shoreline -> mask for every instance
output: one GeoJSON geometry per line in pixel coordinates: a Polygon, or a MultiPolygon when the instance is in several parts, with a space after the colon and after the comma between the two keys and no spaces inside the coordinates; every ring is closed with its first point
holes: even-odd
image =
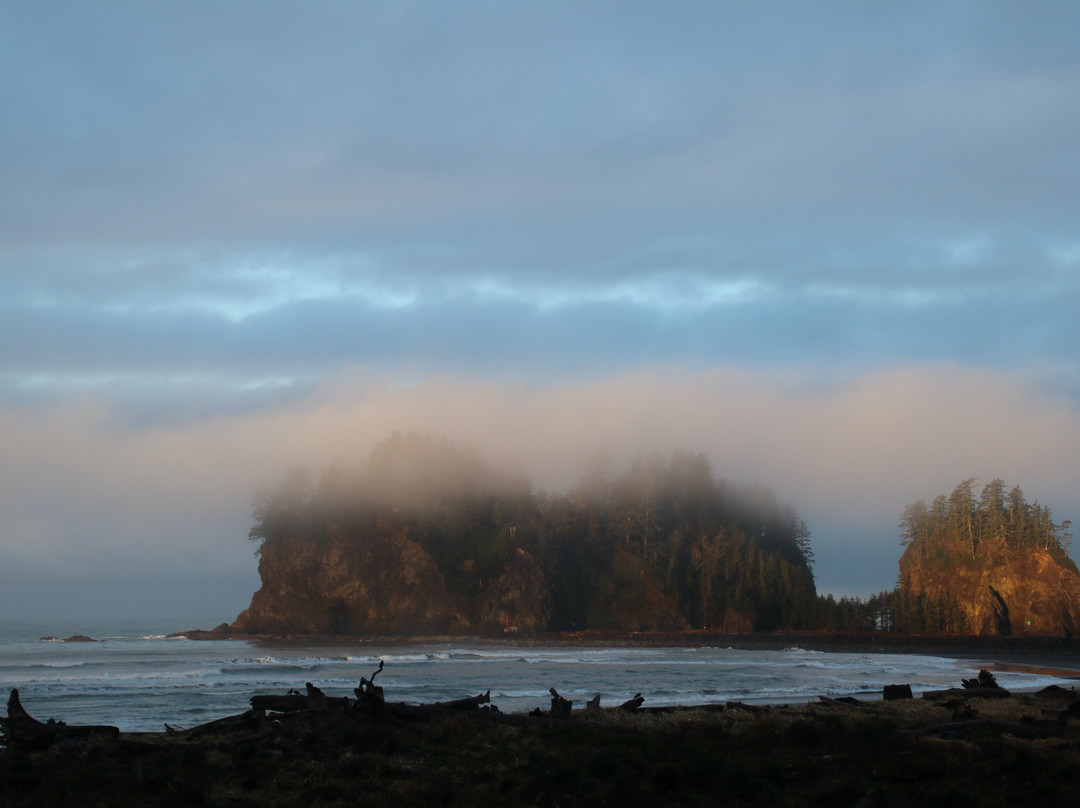
{"type": "Polygon", "coordinates": [[[731,702],[694,708],[598,707],[557,713],[554,692],[551,712],[499,714],[474,696],[452,705],[411,705],[386,702],[378,692],[375,707],[367,710],[366,691],[354,701],[329,697],[310,687],[301,704],[285,704],[272,717],[250,711],[191,728],[152,733],[122,733],[115,728],[43,723],[28,716],[14,724],[19,743],[0,750],[0,801],[7,805],[69,804],[76,793],[88,804],[220,805],[292,804],[347,805],[470,805],[544,804],[713,805],[719,798],[736,805],[1070,805],[1080,784],[1080,699],[1075,691],[1053,688],[1029,694],[955,688],[924,697],[890,700],[825,698],[799,705],[731,702]]]}
{"type": "Polygon", "coordinates": [[[1059,666],[1069,668],[1080,666],[1080,639],[1036,636],[990,637],[970,635],[929,635],[895,634],[890,632],[834,633],[788,631],[748,634],[732,634],[702,631],[670,632],[553,632],[489,634],[351,634],[347,635],[266,633],[252,634],[229,632],[220,627],[212,630],[193,629],[168,635],[196,641],[242,640],[260,643],[316,645],[413,645],[437,643],[466,643],[478,645],[572,647],[725,647],[743,650],[783,650],[791,647],[827,652],[934,655],[968,659],[993,658],[1004,663],[1025,663],[1036,657],[1069,662],[1059,666]]]}

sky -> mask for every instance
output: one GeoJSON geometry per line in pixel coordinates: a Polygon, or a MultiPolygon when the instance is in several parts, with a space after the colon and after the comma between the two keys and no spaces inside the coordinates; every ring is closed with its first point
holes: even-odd
{"type": "Polygon", "coordinates": [[[539,490],[566,490],[599,448],[623,464],[638,452],[703,451],[720,478],[769,485],[811,528],[818,591],[863,596],[894,586],[901,549],[896,525],[906,504],[948,492],[964,478],[1001,479],[1052,508],[1056,521],[1080,517],[1080,5],[1070,2],[420,2],[6,2],[0,5],[0,613],[11,619],[146,616],[232,621],[260,583],[248,533],[252,492],[293,465],[359,460],[394,431],[432,433],[524,471],[539,490]]]}

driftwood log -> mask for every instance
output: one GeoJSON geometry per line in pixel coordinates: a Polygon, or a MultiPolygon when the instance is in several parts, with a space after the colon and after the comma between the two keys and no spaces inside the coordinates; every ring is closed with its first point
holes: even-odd
{"type": "Polygon", "coordinates": [[[444,702],[439,702],[428,705],[420,705],[424,707],[439,709],[470,712],[481,709],[481,705],[490,704],[490,689],[487,692],[470,697],[444,702]]]}
{"type": "Polygon", "coordinates": [[[374,679],[384,668],[384,661],[380,660],[378,668],[372,675],[370,680],[362,677],[358,687],[354,689],[359,704],[372,715],[381,717],[385,712],[385,700],[382,687],[374,685],[374,679]]]}
{"type": "MultiPolygon", "coordinates": [[[[375,684],[376,677],[385,667],[382,661],[369,679],[362,676],[354,698],[328,696],[312,683],[307,683],[304,694],[294,690],[282,695],[257,694],[250,698],[251,708],[243,713],[218,719],[186,729],[166,724],[164,733],[135,732],[122,734],[117,727],[93,725],[71,726],[52,720],[41,722],[29,715],[20,702],[18,690],[11,690],[7,717],[0,720],[4,743],[9,746],[46,747],[64,741],[85,744],[103,742],[121,742],[131,749],[155,746],[162,743],[211,748],[266,740],[292,728],[328,726],[341,721],[376,720],[417,733],[415,724],[440,717],[454,715],[518,726],[533,726],[571,718],[572,701],[561,696],[555,688],[551,688],[551,711],[546,714],[538,710],[527,716],[502,714],[491,702],[490,691],[450,701],[416,705],[386,703],[383,688],[375,684]]],[[[639,693],[615,709],[636,711],[645,699],[639,693]]],[[[627,733],[629,728],[583,720],[584,724],[627,733]]],[[[589,702],[589,710],[600,710],[598,695],[589,702]]]]}
{"type": "Polygon", "coordinates": [[[309,710],[318,710],[330,707],[348,707],[353,703],[350,699],[342,697],[330,697],[325,695],[321,689],[308,682],[306,686],[306,693],[302,694],[294,691],[284,695],[255,695],[250,700],[252,709],[282,713],[288,713],[309,710]]]}
{"type": "Polygon", "coordinates": [[[0,727],[2,727],[6,743],[10,746],[45,747],[58,742],[69,741],[88,744],[100,741],[112,741],[119,737],[120,731],[116,726],[96,725],[70,725],[51,719],[44,723],[32,717],[22,706],[17,689],[12,689],[8,701],[6,718],[0,718],[0,727]]]}
{"type": "MultiPolygon", "coordinates": [[[[616,709],[623,711],[630,712],[636,711],[644,702],[642,695],[639,691],[635,696],[619,705],[616,709]]],[[[601,697],[599,693],[594,698],[586,701],[586,711],[597,711],[601,709],[600,701],[601,697]]]]}
{"type": "Polygon", "coordinates": [[[238,715],[229,716],[189,728],[182,729],[165,724],[166,734],[191,738],[241,733],[255,733],[268,731],[271,725],[263,710],[254,708],[238,715]]]}
{"type": "Polygon", "coordinates": [[[571,719],[572,701],[564,698],[559,694],[555,688],[550,688],[551,700],[551,706],[550,717],[557,719],[566,720],[571,719]]]}
{"type": "Polygon", "coordinates": [[[910,684],[888,684],[883,687],[883,700],[888,701],[893,700],[912,699],[913,695],[910,684]]]}

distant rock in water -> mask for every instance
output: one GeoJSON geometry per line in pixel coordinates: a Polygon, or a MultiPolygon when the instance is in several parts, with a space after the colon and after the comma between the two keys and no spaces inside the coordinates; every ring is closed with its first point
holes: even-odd
{"type": "Polygon", "coordinates": [[[78,635],[73,635],[64,639],[63,642],[98,642],[95,639],[85,635],[77,634],[78,635]]]}
{"type": "Polygon", "coordinates": [[[1000,479],[987,484],[977,500],[972,493],[973,479],[962,482],[948,498],[940,496],[929,507],[920,501],[908,507],[901,524],[907,546],[900,560],[901,611],[914,612],[934,631],[933,620],[948,621],[950,630],[987,636],[1047,636],[1074,637],[1080,635],[1080,574],[1067,553],[1069,521],[1054,524],[1048,507],[1027,504],[1018,486],[1007,493],[1000,479]]]}
{"type": "Polygon", "coordinates": [[[526,478],[493,469],[472,454],[427,436],[397,435],[374,449],[367,464],[331,468],[315,483],[309,471],[297,467],[278,486],[256,495],[250,538],[259,542],[261,586],[249,605],[222,634],[410,635],[555,631],[679,631],[698,627],[731,632],[807,627],[816,605],[808,530],[791,506],[778,502],[770,490],[716,480],[705,457],[680,453],[638,458],[619,476],[600,469],[586,474],[580,486],[566,494],[536,493],[526,478]]]}
{"type": "Polygon", "coordinates": [[[1045,550],[1028,550],[1011,558],[942,570],[901,563],[901,587],[914,595],[924,595],[930,603],[954,599],[962,613],[969,632],[985,636],[1006,636],[1025,635],[1074,637],[1080,633],[1080,575],[1063,565],[1045,550]]]}

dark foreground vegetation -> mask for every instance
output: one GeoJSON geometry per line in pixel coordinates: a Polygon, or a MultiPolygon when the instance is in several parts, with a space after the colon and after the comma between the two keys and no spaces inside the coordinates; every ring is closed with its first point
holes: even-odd
{"type": "Polygon", "coordinates": [[[5,724],[8,746],[0,752],[0,804],[7,806],[87,805],[245,806],[620,805],[923,806],[1073,805],[1080,782],[1080,701],[1075,691],[1053,688],[1032,695],[1009,695],[984,674],[960,687],[921,698],[868,702],[826,699],[807,705],[762,707],[732,703],[692,709],[650,709],[636,700],[614,708],[578,705],[573,711],[553,691],[551,709],[528,715],[504,715],[479,696],[444,705],[408,706],[385,703],[371,681],[363,680],[355,698],[325,696],[311,687],[306,695],[256,697],[247,713],[187,731],[124,734],[101,727],[89,732],[36,721],[24,713],[15,694],[5,724]]]}

